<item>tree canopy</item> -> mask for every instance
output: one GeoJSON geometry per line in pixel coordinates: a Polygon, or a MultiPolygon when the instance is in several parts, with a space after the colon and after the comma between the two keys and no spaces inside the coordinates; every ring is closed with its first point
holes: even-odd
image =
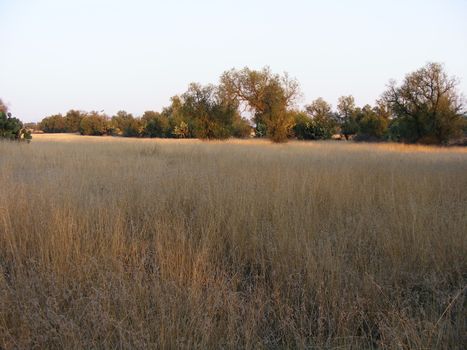
{"type": "Polygon", "coordinates": [[[407,75],[399,86],[392,80],[383,96],[383,100],[388,104],[397,125],[397,131],[401,140],[409,142],[434,143],[445,143],[451,138],[458,135],[461,131],[461,126],[463,114],[463,106],[461,97],[457,89],[458,82],[456,78],[448,76],[441,64],[437,63],[429,63],[422,68],[407,75]]]}
{"type": "Polygon", "coordinates": [[[28,141],[32,139],[31,132],[23,127],[23,124],[18,118],[12,117],[11,113],[8,111],[8,107],[7,107],[0,98],[0,139],[17,140],[26,140],[28,141]]]}
{"type": "Polygon", "coordinates": [[[228,98],[237,102],[239,104],[244,102],[253,115],[253,120],[256,125],[257,135],[270,137],[273,141],[278,142],[286,141],[294,124],[293,118],[289,111],[300,94],[299,84],[295,79],[291,79],[287,73],[281,76],[277,74],[273,74],[267,66],[260,71],[247,69],[237,70],[233,69],[224,73],[221,78],[221,89],[228,98]],[[265,130],[265,135],[260,131],[265,130]]]}

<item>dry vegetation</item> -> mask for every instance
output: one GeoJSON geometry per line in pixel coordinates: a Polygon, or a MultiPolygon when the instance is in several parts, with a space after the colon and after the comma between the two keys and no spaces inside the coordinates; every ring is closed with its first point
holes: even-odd
{"type": "Polygon", "coordinates": [[[467,219],[467,150],[395,145],[364,145],[345,143],[292,143],[281,145],[250,141],[210,142],[36,135],[32,144],[0,143],[0,348],[376,348],[465,348],[466,343],[467,219]]]}

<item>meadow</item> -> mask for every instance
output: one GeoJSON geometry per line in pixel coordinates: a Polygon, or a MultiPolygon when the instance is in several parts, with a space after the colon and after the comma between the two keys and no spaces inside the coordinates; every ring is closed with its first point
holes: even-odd
{"type": "Polygon", "coordinates": [[[389,144],[360,144],[348,142],[292,142],[281,144],[252,140],[215,141],[134,139],[41,134],[35,135],[31,144],[0,142],[0,349],[65,348],[259,349],[263,348],[354,349],[465,349],[467,342],[466,324],[467,248],[467,149],[389,144]]]}

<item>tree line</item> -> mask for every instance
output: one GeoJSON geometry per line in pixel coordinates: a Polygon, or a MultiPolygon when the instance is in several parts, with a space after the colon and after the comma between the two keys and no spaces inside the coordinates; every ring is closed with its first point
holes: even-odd
{"type": "Polygon", "coordinates": [[[453,139],[467,135],[467,115],[462,103],[462,98],[457,88],[457,78],[448,76],[440,63],[429,63],[420,69],[406,75],[400,85],[391,80],[387,89],[373,105],[357,106],[352,95],[340,97],[336,109],[320,97],[301,109],[296,106],[301,94],[298,82],[287,75],[274,74],[268,67],[258,70],[246,68],[240,70],[233,69],[223,73],[218,85],[202,85],[195,83],[190,84],[186,92],[171,98],[171,104],[160,112],[146,111],[140,118],[121,110],[111,117],[102,113],[71,110],[64,115],[59,114],[46,117],[39,124],[39,128],[47,133],[72,132],[87,135],[119,135],[129,137],[224,139],[232,137],[244,138],[252,136],[269,138],[275,142],[284,142],[291,138],[303,140],[322,140],[334,137],[364,141],[388,141],[433,144],[444,144],[453,139]]]}

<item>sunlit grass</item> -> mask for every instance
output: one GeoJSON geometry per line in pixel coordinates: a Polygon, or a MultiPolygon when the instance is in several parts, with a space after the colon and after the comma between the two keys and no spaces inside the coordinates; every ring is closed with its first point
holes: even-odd
{"type": "Polygon", "coordinates": [[[0,143],[0,348],[314,348],[462,348],[465,343],[465,294],[467,263],[467,152],[462,148],[443,148],[389,144],[358,144],[343,142],[294,142],[278,145],[262,140],[235,140],[223,142],[203,142],[195,140],[159,140],[67,135],[35,135],[32,144],[0,143]]]}

